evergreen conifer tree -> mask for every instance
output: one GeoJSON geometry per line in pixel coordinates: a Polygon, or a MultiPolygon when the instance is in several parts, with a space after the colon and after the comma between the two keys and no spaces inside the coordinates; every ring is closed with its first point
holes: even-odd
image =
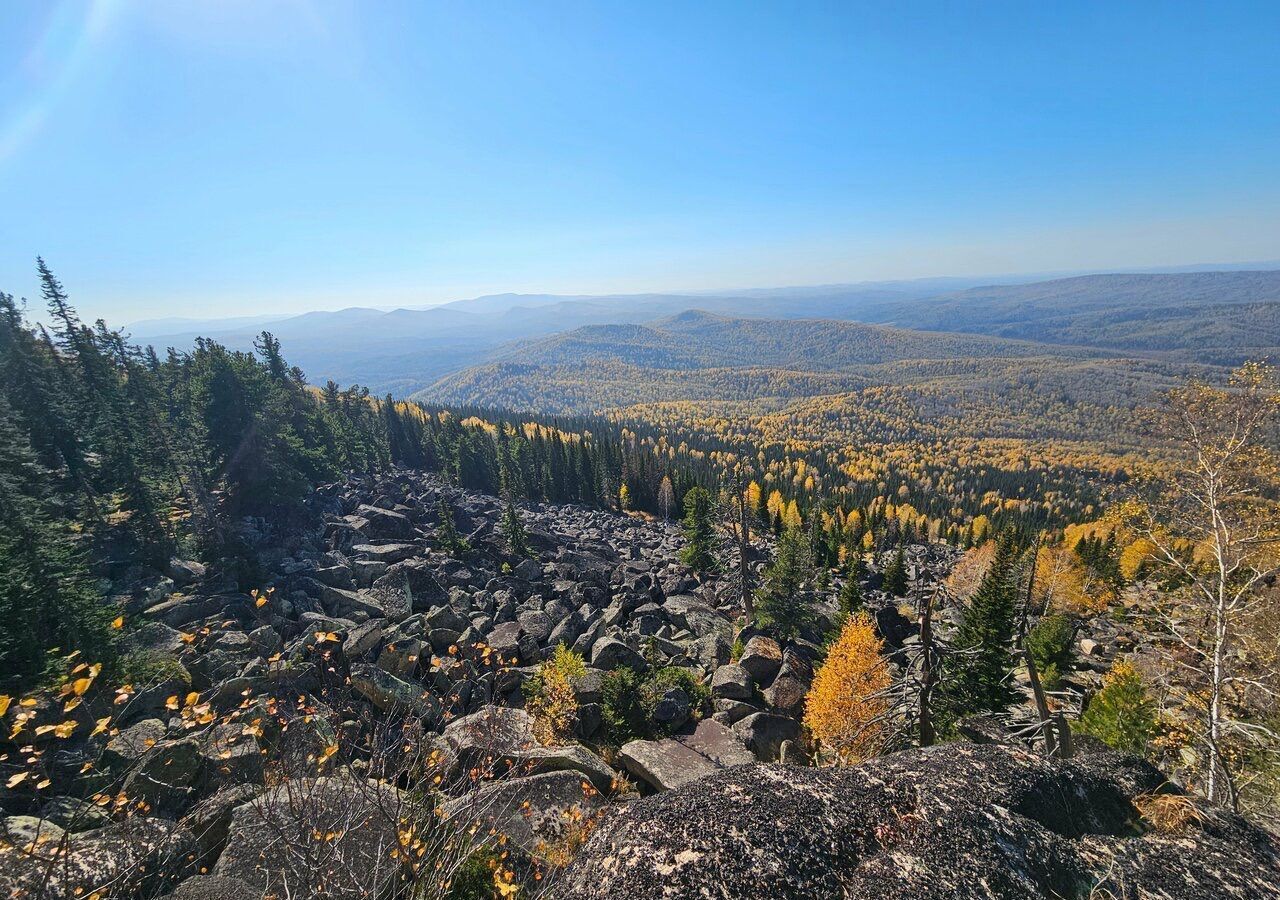
{"type": "Polygon", "coordinates": [[[47,651],[56,646],[66,653],[78,649],[86,660],[108,662],[111,645],[107,611],[92,588],[81,557],[63,525],[56,520],[45,491],[48,475],[40,468],[4,397],[0,395],[0,608],[0,687],[22,684],[38,675],[45,665],[47,651]]]}
{"type": "Polygon", "coordinates": [[[1018,588],[1013,577],[1017,558],[1012,536],[1006,532],[998,539],[993,560],[967,605],[953,641],[953,652],[948,659],[940,694],[941,719],[945,725],[967,715],[986,712],[998,713],[1006,710],[1015,697],[1009,683],[1015,661],[1012,649],[1018,588]]]}
{"type": "Polygon", "coordinates": [[[884,590],[894,596],[901,597],[906,595],[908,586],[907,577],[907,571],[904,546],[899,545],[884,573],[883,586],[884,590]]]}
{"type": "Polygon", "coordinates": [[[713,555],[714,529],[712,518],[712,499],[710,493],[703,487],[695,487],[687,491],[684,497],[685,516],[683,522],[683,528],[686,545],[681,552],[681,560],[691,568],[703,572],[709,571],[715,567],[715,560],[713,555]]]}
{"type": "Polygon", "coordinates": [[[438,533],[438,541],[441,549],[452,556],[457,556],[465,552],[468,548],[467,542],[461,538],[457,530],[452,509],[442,496],[438,503],[438,515],[440,522],[438,533]]]}
{"type": "Polygon", "coordinates": [[[792,527],[785,530],[778,542],[774,560],[765,572],[763,584],[757,594],[757,608],[763,620],[772,626],[779,637],[785,640],[793,638],[815,618],[812,605],[815,574],[809,542],[806,535],[798,528],[792,527]]]}
{"type": "Polygon", "coordinates": [[[1139,756],[1145,756],[1150,742],[1156,731],[1157,722],[1155,705],[1148,695],[1139,673],[1133,665],[1125,662],[1117,662],[1104,677],[1102,689],[1093,697],[1078,724],[1079,730],[1095,737],[1117,750],[1139,756]]]}
{"type": "Polygon", "coordinates": [[[527,556],[529,552],[527,534],[513,497],[508,493],[505,499],[504,509],[499,526],[509,551],[513,554],[521,556],[527,556]]]}
{"type": "Polygon", "coordinates": [[[838,596],[838,603],[840,612],[845,615],[849,615],[861,609],[863,604],[863,599],[859,580],[863,569],[861,558],[858,554],[851,554],[851,560],[846,570],[845,579],[838,596]]]}

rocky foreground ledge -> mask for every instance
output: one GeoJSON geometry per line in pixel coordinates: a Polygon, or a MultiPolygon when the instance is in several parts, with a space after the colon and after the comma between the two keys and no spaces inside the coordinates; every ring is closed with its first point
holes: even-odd
{"type": "Polygon", "coordinates": [[[880,900],[954,898],[1161,900],[1263,900],[1280,896],[1280,841],[1234,814],[1195,803],[1168,788],[1158,770],[1133,758],[1104,751],[1057,763],[1012,747],[947,744],[878,759],[855,768],[822,770],[775,765],[740,766],[621,808],[600,824],[551,895],[558,900],[703,900],[783,900],[787,898],[876,898],[880,900]]]}

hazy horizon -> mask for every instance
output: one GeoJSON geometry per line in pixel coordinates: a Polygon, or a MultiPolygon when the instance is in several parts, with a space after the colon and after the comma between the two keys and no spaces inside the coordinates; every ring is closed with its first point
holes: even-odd
{"type": "Polygon", "coordinates": [[[203,318],[364,306],[422,306],[493,293],[610,294],[976,276],[997,272],[1071,272],[1237,263],[1280,257],[1280,120],[1272,103],[1280,84],[1273,37],[1280,29],[1280,7],[1235,2],[1202,8],[1138,3],[1119,8],[927,4],[915,7],[683,5],[362,4],[332,0],[137,3],[126,0],[61,0],[6,9],[0,42],[0,181],[7,212],[0,230],[0,291],[36,296],[34,256],[43,255],[88,316],[126,322],[169,316],[203,318]]]}
{"type": "MultiPolygon", "coordinates": [[[[1144,267],[1136,266],[1107,269],[1062,270],[1046,272],[1010,272],[973,275],[932,275],[904,278],[873,279],[862,281],[757,285],[682,290],[678,288],[662,291],[585,291],[572,293],[538,289],[500,290],[489,293],[454,297],[431,303],[382,305],[354,302],[282,311],[262,311],[257,313],[229,315],[161,315],[108,323],[123,328],[163,322],[188,323],[269,320],[278,321],[313,312],[336,312],[352,309],[370,309],[389,312],[399,309],[426,310],[487,296],[553,296],[569,298],[625,298],[631,296],[661,295],[699,297],[720,297],[749,292],[887,286],[953,281],[976,282],[975,286],[1004,283],[1025,283],[1098,274],[1148,274],[1225,271],[1280,271],[1280,260],[1251,260],[1237,263],[1202,263],[1144,267]]],[[[39,319],[43,312],[38,303],[38,290],[27,296],[34,306],[31,312],[39,319]]],[[[939,287],[939,293],[950,292],[950,287],[939,287]]]]}

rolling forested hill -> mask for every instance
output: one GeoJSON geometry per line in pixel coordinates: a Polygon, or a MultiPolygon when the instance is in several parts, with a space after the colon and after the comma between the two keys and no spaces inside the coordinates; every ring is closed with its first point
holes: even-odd
{"type": "MultiPolygon", "coordinates": [[[[1221,365],[1280,353],[1280,271],[1229,271],[1167,274],[1094,275],[1025,283],[979,286],[961,279],[762,289],[700,294],[656,294],[577,296],[501,294],[475,298],[426,309],[350,309],[277,318],[267,325],[314,384],[360,382],[376,393],[407,396],[469,368],[500,362],[545,363],[528,343],[559,335],[555,342],[536,344],[538,352],[555,354],[558,362],[580,361],[583,353],[638,354],[648,344],[656,361],[665,353],[699,367],[755,365],[813,371],[836,371],[851,360],[859,364],[890,359],[943,358],[965,354],[1028,355],[1029,350],[981,343],[954,333],[1072,346],[1067,355],[1082,356],[1081,348],[1221,365]],[[770,346],[769,324],[759,326],[765,334],[751,334],[741,320],[826,320],[806,327],[811,334],[789,333],[786,346],[770,346]],[[899,326],[905,329],[952,333],[950,349],[938,349],[944,338],[862,333],[834,327],[830,320],[899,326]],[[745,358],[745,349],[716,342],[740,338],[765,357],[745,358]],[[641,337],[642,332],[608,327],[654,325],[667,335],[641,337]],[[714,316],[738,320],[733,333],[715,324],[714,316]],[[692,309],[709,313],[682,323],[675,319],[692,309]],[[844,355],[829,363],[825,355],[832,350],[844,355]]],[[[261,320],[187,323],[170,320],[131,327],[137,342],[187,350],[200,335],[246,351],[264,324],[261,320]]],[[[1065,351],[1041,347],[1032,354],[1062,355],[1065,351]]],[[[631,359],[637,365],[654,365],[654,360],[631,359]]]]}
{"type": "Polygon", "coordinates": [[[868,305],[861,314],[868,321],[892,323],[922,329],[976,333],[1054,343],[1148,352],[1163,352],[1178,358],[1230,366],[1249,358],[1275,354],[1280,345],[1280,271],[1242,271],[1126,275],[1094,275],[1026,284],[982,287],[925,300],[896,301],[868,305]]]}
{"type": "Polygon", "coordinates": [[[1182,365],[1158,360],[1121,358],[1115,351],[1043,344],[978,335],[932,332],[828,320],[732,319],[695,310],[647,326],[629,325],[590,326],[515,347],[495,362],[447,376],[417,397],[442,402],[472,402],[556,412],[581,412],[672,400],[735,400],[790,399],[842,393],[870,386],[934,383],[959,397],[971,392],[1012,395],[1030,382],[1048,398],[1107,406],[1128,406],[1187,369],[1182,365]]]}

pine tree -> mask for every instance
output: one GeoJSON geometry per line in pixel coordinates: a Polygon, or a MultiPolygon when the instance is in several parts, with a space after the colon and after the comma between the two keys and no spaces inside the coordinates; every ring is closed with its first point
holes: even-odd
{"type": "Polygon", "coordinates": [[[859,580],[862,574],[863,567],[860,555],[852,554],[838,598],[839,611],[844,615],[851,615],[863,607],[863,599],[859,580]]]}
{"type": "Polygon", "coordinates": [[[530,553],[526,531],[513,497],[509,493],[506,498],[503,512],[499,525],[501,533],[507,545],[508,551],[515,555],[526,556],[530,553]]]}
{"type": "Polygon", "coordinates": [[[908,587],[907,572],[904,547],[900,545],[883,573],[883,589],[890,594],[897,597],[902,597],[906,595],[908,587]]]}
{"type": "Polygon", "coordinates": [[[109,662],[111,646],[107,609],[93,590],[81,556],[73,544],[65,524],[58,522],[45,494],[48,475],[39,466],[4,397],[0,395],[0,574],[0,623],[0,687],[23,684],[38,675],[45,665],[47,652],[56,646],[65,654],[78,649],[86,660],[109,662]]]}
{"type": "Polygon", "coordinates": [[[1116,662],[1104,677],[1102,689],[1092,698],[1078,724],[1080,732],[1092,735],[1117,750],[1139,756],[1145,756],[1150,742],[1155,733],[1157,724],[1155,705],[1148,696],[1140,674],[1132,664],[1125,662],[1116,662]]]}
{"type": "Polygon", "coordinates": [[[466,552],[469,548],[467,542],[459,536],[451,507],[443,497],[439,499],[437,512],[440,520],[437,539],[441,549],[452,556],[458,556],[466,552]]]}
{"type": "Polygon", "coordinates": [[[765,572],[764,583],[757,594],[757,608],[763,621],[770,624],[779,637],[785,640],[793,638],[815,618],[812,605],[815,572],[808,540],[800,529],[792,527],[785,530],[778,542],[774,560],[765,572]]]}
{"type": "Polygon", "coordinates": [[[952,723],[966,715],[987,712],[997,713],[1005,710],[1016,697],[1009,683],[1015,662],[1012,650],[1017,593],[1014,575],[1017,556],[1012,536],[1007,533],[998,538],[994,559],[966,607],[952,643],[953,651],[948,660],[947,673],[940,688],[943,724],[952,723]]]}
{"type": "Polygon", "coordinates": [[[683,528],[686,544],[680,555],[681,561],[696,571],[705,572],[712,570],[716,565],[713,554],[714,532],[712,517],[712,499],[710,493],[703,487],[695,487],[686,492],[684,499],[685,516],[683,522],[683,528]]]}

